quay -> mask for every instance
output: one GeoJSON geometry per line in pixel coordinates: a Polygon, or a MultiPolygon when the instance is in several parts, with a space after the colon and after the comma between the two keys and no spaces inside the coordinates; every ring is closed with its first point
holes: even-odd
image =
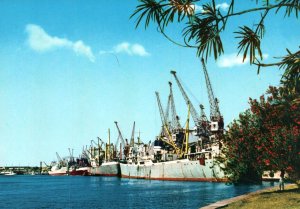
{"type": "Polygon", "coordinates": [[[230,204],[237,201],[242,200],[250,196],[256,195],[270,190],[276,188],[274,187],[271,187],[267,188],[257,191],[242,195],[227,199],[219,201],[216,202],[206,206],[199,208],[202,209],[215,209],[227,207],[230,204]]]}
{"type": "Polygon", "coordinates": [[[42,167],[42,164],[39,165],[41,166],[1,166],[0,169],[0,173],[2,172],[11,171],[17,174],[17,175],[40,174],[44,174],[48,173],[48,167],[42,167]]]}

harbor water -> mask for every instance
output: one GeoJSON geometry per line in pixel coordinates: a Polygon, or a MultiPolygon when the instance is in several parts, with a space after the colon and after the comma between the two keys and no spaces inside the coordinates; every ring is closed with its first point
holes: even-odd
{"type": "Polygon", "coordinates": [[[75,176],[42,176],[36,175],[34,176],[0,176],[0,208],[91,208],[128,209],[132,208],[151,209],[181,208],[195,209],[220,200],[236,196],[268,187],[275,183],[265,182],[259,185],[230,185],[223,183],[195,182],[181,182],[128,179],[113,177],[75,176]]]}

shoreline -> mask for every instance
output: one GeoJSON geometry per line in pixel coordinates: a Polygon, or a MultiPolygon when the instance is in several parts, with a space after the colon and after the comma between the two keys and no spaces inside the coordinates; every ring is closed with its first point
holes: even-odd
{"type": "MultiPolygon", "coordinates": [[[[232,203],[239,201],[251,196],[260,194],[264,192],[270,191],[274,189],[278,188],[278,186],[273,186],[271,187],[265,188],[254,192],[246,193],[248,194],[241,195],[234,197],[222,200],[216,202],[200,208],[198,209],[213,209],[222,208],[227,206],[232,203]]],[[[288,185],[295,185],[293,184],[285,184],[288,185]]]]}

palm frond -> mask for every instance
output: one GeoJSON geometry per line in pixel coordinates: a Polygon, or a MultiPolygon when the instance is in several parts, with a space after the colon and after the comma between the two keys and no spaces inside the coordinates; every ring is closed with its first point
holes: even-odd
{"type": "Polygon", "coordinates": [[[177,16],[177,22],[181,22],[186,17],[191,18],[195,13],[195,2],[198,0],[168,0],[170,1],[166,4],[164,4],[165,9],[162,15],[163,16],[164,24],[162,25],[167,26],[168,24],[169,23],[174,22],[177,16]]]}
{"type": "Polygon", "coordinates": [[[210,56],[212,52],[216,60],[224,51],[222,42],[219,33],[220,33],[218,25],[218,19],[215,8],[208,4],[203,6],[204,13],[198,14],[195,16],[193,22],[190,22],[184,30],[183,36],[187,42],[194,41],[198,47],[197,48],[197,56],[202,56],[207,60],[208,56],[210,56]]]}
{"type": "Polygon", "coordinates": [[[299,51],[295,53],[291,53],[288,49],[288,54],[283,58],[282,63],[280,66],[280,68],[284,69],[285,71],[282,77],[281,81],[291,92],[300,94],[300,51],[299,51]]]}
{"type": "Polygon", "coordinates": [[[260,37],[252,30],[248,27],[246,26],[242,26],[244,27],[239,27],[240,29],[240,31],[234,33],[236,33],[240,35],[240,36],[235,37],[241,39],[238,46],[239,51],[238,54],[240,54],[243,50],[243,60],[244,62],[247,57],[248,52],[249,54],[249,58],[250,64],[254,63],[257,57],[257,52],[261,60],[262,58],[262,54],[260,46],[260,37]]]}
{"type": "Polygon", "coordinates": [[[288,17],[294,12],[295,12],[295,15],[298,19],[298,14],[300,10],[300,1],[298,0],[280,0],[282,1],[278,4],[281,5],[277,8],[276,13],[282,8],[285,8],[285,16],[289,16],[288,17]]]}
{"type": "Polygon", "coordinates": [[[137,15],[138,16],[136,20],[136,29],[144,18],[145,18],[145,30],[149,25],[150,21],[157,22],[160,26],[161,22],[161,14],[163,13],[162,9],[163,5],[160,3],[163,1],[156,2],[158,1],[152,0],[140,0],[141,4],[139,4],[134,12],[130,17],[131,18],[137,15]]]}

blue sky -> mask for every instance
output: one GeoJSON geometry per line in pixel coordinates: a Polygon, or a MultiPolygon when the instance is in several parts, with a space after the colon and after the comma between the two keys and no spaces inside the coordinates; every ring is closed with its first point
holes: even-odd
{"type": "MultiPolygon", "coordinates": [[[[107,129],[110,128],[113,142],[117,137],[117,131],[113,121],[118,121],[125,137],[130,138],[133,121],[136,121],[136,131],[140,130],[142,141],[154,140],[160,129],[160,119],[154,92],[159,90],[163,104],[166,103],[168,92],[168,80],[173,81],[176,106],[183,123],[186,117],[186,106],[169,70],[176,70],[196,107],[201,103],[205,105],[207,115],[209,115],[209,107],[202,67],[193,49],[180,48],[169,42],[152,25],[145,31],[143,27],[136,29],[134,19],[129,19],[138,1],[101,0],[93,1],[46,1],[30,0],[26,1],[2,0],[0,4],[0,118],[0,166],[11,165],[37,165],[41,161],[49,162],[55,159],[55,151],[63,156],[68,154],[68,148],[73,148],[77,156],[83,147],[98,136],[107,141],[107,129]]],[[[241,24],[247,23],[254,24],[256,15],[245,18],[236,18],[229,21],[228,32],[222,34],[225,51],[224,56],[216,63],[212,58],[208,60],[207,66],[215,93],[220,101],[220,108],[227,124],[248,107],[248,97],[258,98],[270,85],[278,85],[282,71],[274,68],[264,69],[258,76],[255,67],[246,63],[241,64],[236,57],[237,40],[232,32],[241,24]]],[[[285,53],[285,48],[296,51],[299,45],[300,23],[294,18],[284,18],[280,13],[277,17],[271,16],[266,20],[267,30],[263,48],[266,62],[285,53]]],[[[175,38],[180,38],[181,25],[175,25],[168,28],[168,33],[175,38]]],[[[255,5],[251,2],[246,5],[243,3],[237,4],[240,9],[255,5]]],[[[227,2],[219,0],[218,4],[227,2]]]]}

